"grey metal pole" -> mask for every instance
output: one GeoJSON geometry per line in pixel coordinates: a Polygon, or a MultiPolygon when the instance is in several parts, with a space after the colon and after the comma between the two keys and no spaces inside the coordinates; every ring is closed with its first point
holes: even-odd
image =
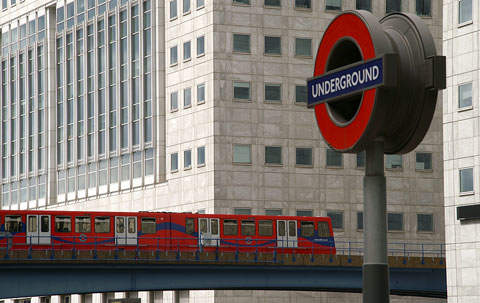
{"type": "Polygon", "coordinates": [[[363,217],[364,227],[364,251],[363,278],[363,303],[389,303],[389,276],[387,250],[386,223],[386,180],[384,174],[384,145],[382,140],[376,140],[367,147],[366,152],[366,162],[364,182],[364,213],[363,217]]]}

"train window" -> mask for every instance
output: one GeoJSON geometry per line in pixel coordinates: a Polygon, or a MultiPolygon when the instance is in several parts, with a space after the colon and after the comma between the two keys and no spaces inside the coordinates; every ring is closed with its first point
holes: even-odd
{"type": "Polygon", "coordinates": [[[152,234],[156,232],[156,225],[155,218],[141,218],[141,230],[143,234],[152,234]]]}
{"type": "Polygon", "coordinates": [[[124,233],[125,231],[124,217],[116,217],[116,232],[119,233],[124,233]]]}
{"type": "Polygon", "coordinates": [[[272,236],[273,234],[273,225],[272,220],[260,220],[259,223],[259,235],[262,236],[272,236]]]}
{"type": "Polygon", "coordinates": [[[314,222],[308,221],[302,221],[301,224],[301,236],[304,237],[310,237],[314,236],[314,222]]]}
{"type": "Polygon", "coordinates": [[[128,232],[129,234],[133,233],[137,231],[137,227],[135,223],[137,222],[136,218],[128,218],[128,232]]]}
{"type": "Polygon", "coordinates": [[[10,232],[21,232],[21,216],[5,216],[5,231],[10,232]]]}
{"type": "Polygon", "coordinates": [[[223,221],[224,235],[237,235],[238,231],[237,222],[237,220],[225,220],[223,221]]]}
{"type": "Polygon", "coordinates": [[[199,231],[202,233],[207,233],[208,231],[208,220],[205,218],[201,218],[199,221],[200,225],[199,223],[199,231]]]}
{"type": "Polygon", "coordinates": [[[95,232],[100,233],[109,233],[110,231],[110,217],[95,217],[95,232]]]}
{"type": "Polygon", "coordinates": [[[286,236],[286,225],[285,221],[277,221],[278,223],[278,236],[286,236]]]}
{"type": "Polygon", "coordinates": [[[289,231],[288,236],[291,237],[295,237],[296,235],[296,222],[294,221],[289,221],[288,224],[288,229],[289,231]]]}
{"type": "Polygon", "coordinates": [[[186,218],[185,225],[185,229],[187,234],[193,235],[195,231],[195,227],[194,220],[193,218],[186,218]]]}
{"type": "Polygon", "coordinates": [[[326,222],[318,222],[318,236],[321,237],[328,237],[330,236],[330,232],[328,223],[326,222]]]}
{"type": "Polygon", "coordinates": [[[255,221],[251,220],[242,220],[241,223],[242,235],[248,236],[253,235],[255,235],[255,221]]]}
{"type": "Polygon", "coordinates": [[[219,233],[218,223],[218,219],[210,219],[211,233],[213,235],[218,235],[219,233]]]}
{"type": "Polygon", "coordinates": [[[41,224],[40,228],[41,232],[49,232],[50,230],[50,221],[49,216],[41,216],[40,222],[41,224]]]}
{"type": "Polygon", "coordinates": [[[31,232],[36,233],[37,231],[38,224],[37,223],[37,216],[28,216],[27,227],[28,232],[31,232]]]}
{"type": "Polygon", "coordinates": [[[71,217],[63,216],[55,216],[55,231],[58,232],[71,232],[71,217]]]}
{"type": "Polygon", "coordinates": [[[79,233],[90,233],[91,231],[91,218],[88,216],[79,216],[75,217],[75,231],[79,233]]]}

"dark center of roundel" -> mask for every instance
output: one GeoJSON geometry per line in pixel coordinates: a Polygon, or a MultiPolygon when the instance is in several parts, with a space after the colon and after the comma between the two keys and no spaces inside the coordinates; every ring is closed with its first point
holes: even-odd
{"type": "MultiPolygon", "coordinates": [[[[360,50],[356,44],[351,39],[344,39],[335,45],[329,57],[329,60],[326,68],[326,72],[364,60],[363,59],[360,50]]],[[[362,98],[362,92],[359,93],[334,102],[328,102],[326,105],[331,115],[338,121],[342,123],[346,123],[352,120],[359,109],[362,98]]]]}

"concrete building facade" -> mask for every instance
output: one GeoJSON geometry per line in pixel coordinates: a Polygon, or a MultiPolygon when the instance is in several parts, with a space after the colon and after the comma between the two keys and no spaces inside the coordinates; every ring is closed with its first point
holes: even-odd
{"type": "MultiPolygon", "coordinates": [[[[0,16],[2,56],[1,62],[2,114],[2,183],[1,200],[3,209],[135,210],[182,211],[218,213],[331,216],[338,247],[362,241],[363,200],[362,187],[364,155],[339,154],[329,150],[319,133],[312,110],[306,108],[306,79],[312,75],[316,49],[327,25],[339,12],[358,8],[367,9],[379,17],[394,11],[417,13],[429,25],[441,53],[442,7],[438,1],[388,0],[120,0],[3,0],[0,16]]],[[[435,244],[444,242],[443,188],[442,105],[440,101],[432,125],[422,144],[411,154],[386,156],[389,238],[391,242],[435,244]]],[[[140,296],[149,302],[221,302],[225,301],[340,302],[361,301],[361,295],[354,294],[242,291],[186,291],[182,292],[115,294],[119,297],[140,296]]],[[[51,302],[105,302],[112,294],[53,296],[51,302]]],[[[393,302],[419,302],[412,298],[393,298],[393,302]]],[[[422,299],[422,302],[444,302],[437,299],[422,299]]],[[[40,302],[48,298],[32,298],[40,302]]]]}
{"type": "Polygon", "coordinates": [[[480,300],[480,293],[478,289],[480,278],[480,240],[478,233],[480,225],[476,219],[467,218],[475,213],[470,211],[466,216],[461,213],[462,208],[470,206],[474,209],[480,201],[479,190],[479,153],[478,149],[479,127],[479,89],[478,73],[480,66],[478,61],[479,5],[476,1],[448,1],[444,1],[443,45],[444,53],[447,57],[447,88],[443,94],[444,165],[445,220],[448,302],[475,302],[480,300]],[[458,219],[457,214],[463,219],[458,219]]]}

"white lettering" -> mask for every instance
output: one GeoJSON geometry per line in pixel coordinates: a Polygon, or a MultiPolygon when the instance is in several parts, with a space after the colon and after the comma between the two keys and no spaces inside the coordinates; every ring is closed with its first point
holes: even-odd
{"type": "Polygon", "coordinates": [[[344,75],[342,75],[340,79],[340,86],[343,91],[346,87],[346,76],[344,75]]]}
{"type": "Polygon", "coordinates": [[[376,66],[373,66],[373,73],[372,71],[373,76],[373,80],[376,80],[378,78],[379,74],[379,70],[378,66],[374,65],[376,66]]]}
{"type": "Polygon", "coordinates": [[[353,86],[356,86],[358,83],[358,75],[355,71],[352,75],[352,82],[353,86]]]}
{"type": "Polygon", "coordinates": [[[334,78],[329,81],[330,83],[330,88],[332,93],[334,93],[336,91],[335,88],[335,78],[334,78]]]}

